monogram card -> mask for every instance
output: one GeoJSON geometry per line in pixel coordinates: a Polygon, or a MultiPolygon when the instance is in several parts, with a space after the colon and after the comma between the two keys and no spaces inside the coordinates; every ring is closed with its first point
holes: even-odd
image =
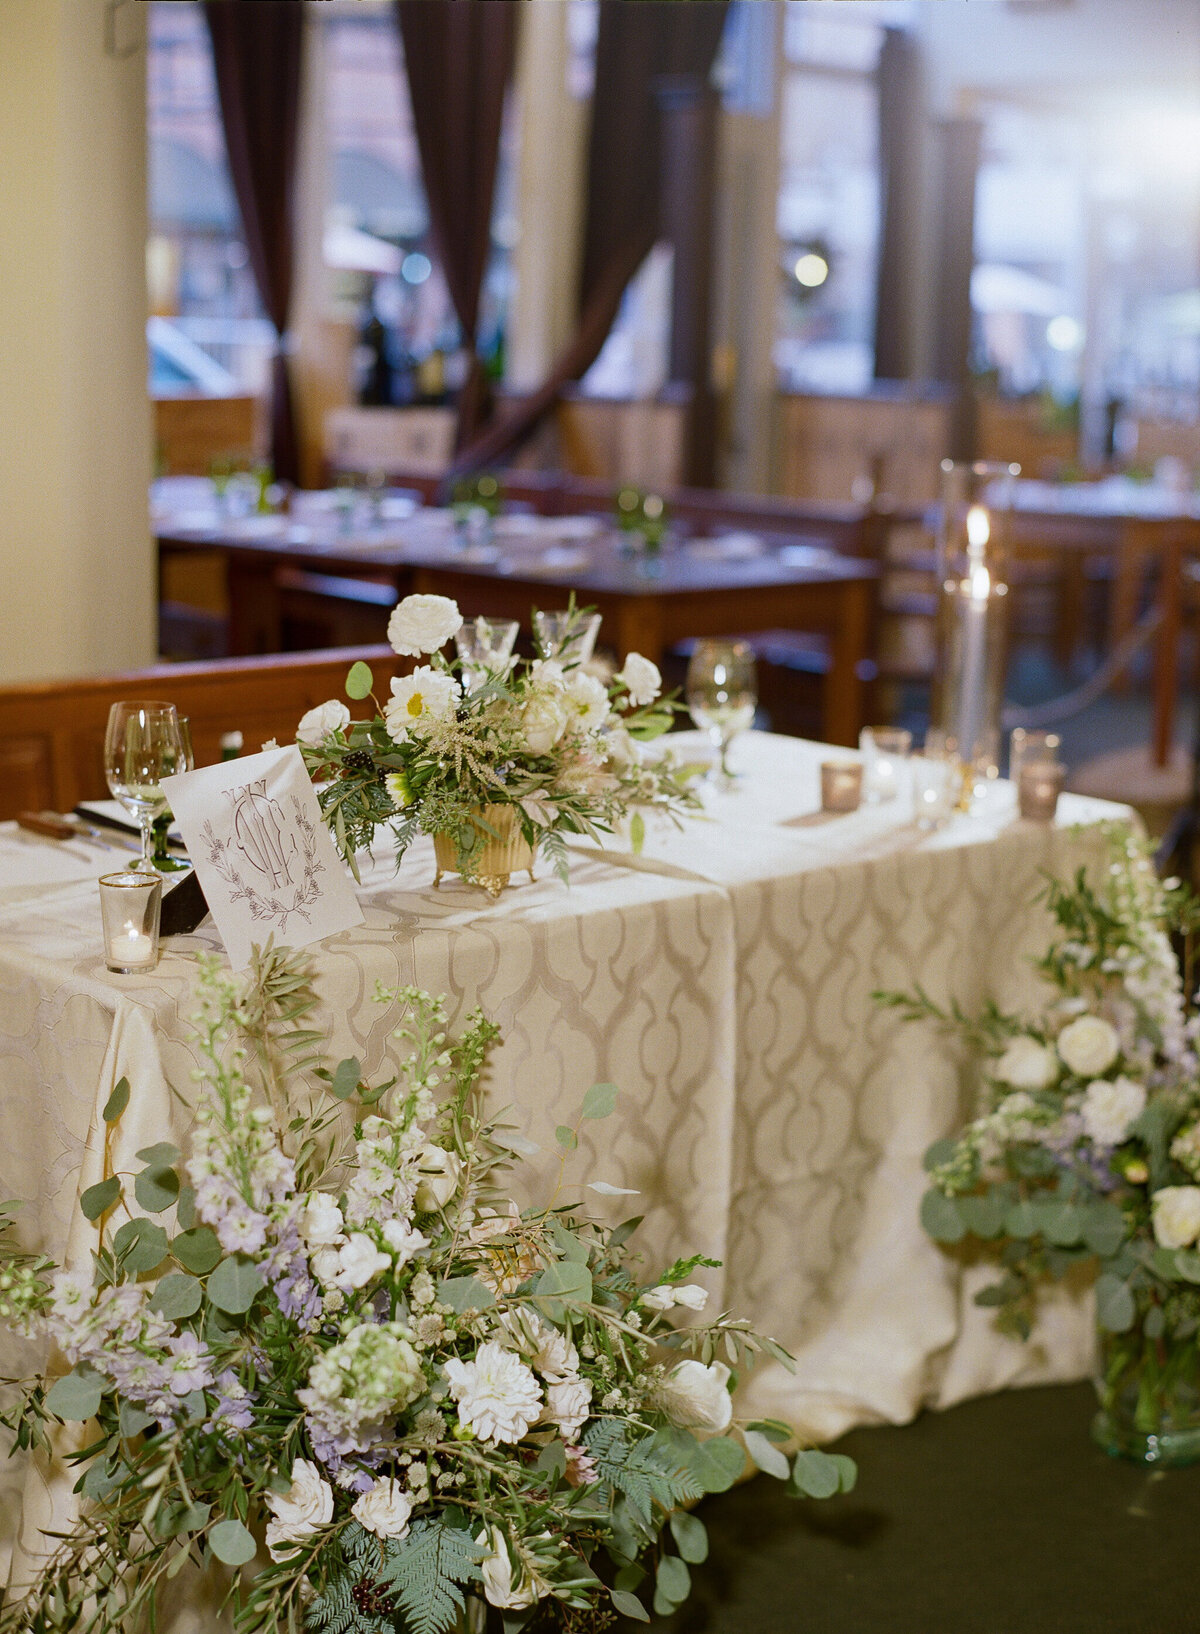
{"type": "Polygon", "coordinates": [[[298,750],[294,744],[162,779],[163,788],[234,969],[245,968],[253,946],[273,936],[277,944],[301,948],[364,921],[351,878],[321,818],[317,798],[298,750]]]}

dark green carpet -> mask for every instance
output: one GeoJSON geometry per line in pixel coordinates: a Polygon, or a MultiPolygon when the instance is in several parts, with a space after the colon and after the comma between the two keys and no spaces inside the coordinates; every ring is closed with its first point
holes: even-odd
{"type": "Polygon", "coordinates": [[[1200,1468],[1155,1473],[1107,1458],[1087,1438],[1095,1397],[1084,1385],[1012,1391],[922,1417],[909,1427],[858,1429],[837,1445],[860,1464],[856,1491],[823,1504],[788,1500],[779,1484],[765,1477],[705,1502],[698,1511],[711,1532],[710,1560],[693,1571],[693,1595],[673,1618],[652,1625],[659,1634],[1196,1634],[1200,1627],[1200,1468]]]}

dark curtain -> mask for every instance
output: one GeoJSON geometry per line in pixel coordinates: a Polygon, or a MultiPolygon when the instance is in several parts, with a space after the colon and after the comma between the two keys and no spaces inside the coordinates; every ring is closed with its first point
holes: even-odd
{"type": "Polygon", "coordinates": [[[505,92],[512,72],[517,14],[521,0],[442,0],[397,0],[398,16],[433,239],[470,357],[469,371],[458,404],[458,446],[468,442],[485,419],[490,405],[486,374],[476,351],[480,293],[490,251],[490,228],[505,92]]]}
{"type": "Polygon", "coordinates": [[[578,330],[541,387],[511,413],[468,445],[456,462],[455,470],[479,468],[499,459],[524,441],[553,406],[566,383],[582,378],[597,357],[617,315],[624,290],[661,234],[661,129],[659,95],[661,81],[680,76],[709,76],[726,19],[725,0],[690,0],[686,3],[651,3],[647,0],[601,0],[588,168],[578,330]]]}
{"type": "Polygon", "coordinates": [[[248,254],[262,303],[281,340],[274,360],[271,417],[271,455],[276,477],[292,481],[299,479],[297,435],[285,346],[293,278],[294,206],[304,7],[295,0],[207,0],[205,11],[212,43],[215,75],[233,185],[239,207],[248,254]]]}

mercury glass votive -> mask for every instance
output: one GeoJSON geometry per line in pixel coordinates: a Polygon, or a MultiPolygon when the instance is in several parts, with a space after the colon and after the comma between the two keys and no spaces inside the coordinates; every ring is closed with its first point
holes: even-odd
{"type": "Polygon", "coordinates": [[[821,785],[821,809],[826,812],[843,814],[853,812],[859,807],[861,800],[864,770],[862,763],[858,761],[840,760],[822,762],[820,767],[821,785]]]}
{"type": "Polygon", "coordinates": [[[1018,805],[1021,818],[1047,823],[1053,821],[1065,776],[1065,769],[1056,762],[1044,760],[1032,762],[1026,761],[1021,766],[1018,781],[1018,805]]]}
{"type": "Polygon", "coordinates": [[[100,876],[99,883],[106,962],[108,970],[123,974],[152,972],[158,963],[162,881],[158,875],[131,870],[100,876]]]}

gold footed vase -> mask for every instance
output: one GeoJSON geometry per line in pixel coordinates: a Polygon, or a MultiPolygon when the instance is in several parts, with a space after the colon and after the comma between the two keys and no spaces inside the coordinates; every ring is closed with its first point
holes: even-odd
{"type": "Polygon", "coordinates": [[[517,808],[508,804],[489,804],[471,813],[476,832],[484,837],[482,846],[471,851],[468,872],[460,866],[459,850],[453,833],[441,832],[434,835],[436,870],[434,885],[438,886],[445,874],[458,873],[465,882],[480,887],[494,901],[515,872],[526,871],[533,883],[534,852],[521,830],[517,808]]]}

